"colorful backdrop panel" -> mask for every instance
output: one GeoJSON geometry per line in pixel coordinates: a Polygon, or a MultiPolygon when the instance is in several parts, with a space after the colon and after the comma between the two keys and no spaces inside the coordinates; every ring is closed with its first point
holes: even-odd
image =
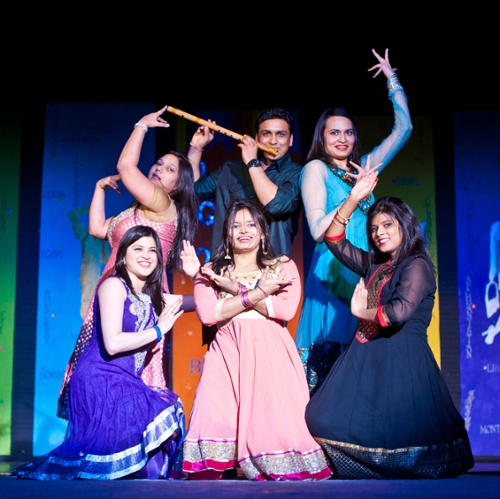
{"type": "Polygon", "coordinates": [[[500,275],[500,112],[461,112],[456,115],[454,127],[457,247],[461,352],[461,391],[463,412],[471,441],[473,452],[476,456],[498,456],[500,452],[500,335],[500,302],[499,297],[500,275]]]}
{"type": "Polygon", "coordinates": [[[0,455],[10,455],[11,450],[12,394],[14,327],[16,284],[17,253],[18,217],[20,154],[20,120],[14,117],[2,117],[0,119],[0,240],[2,244],[2,257],[0,261],[0,395],[0,455]]]}
{"type": "MultiPolygon", "coordinates": [[[[65,367],[74,347],[90,297],[109,253],[108,244],[88,235],[88,210],[96,182],[102,177],[116,173],[116,163],[122,148],[134,125],[144,114],[154,111],[153,104],[47,104],[43,164],[39,278],[35,383],[33,455],[46,453],[61,442],[66,430],[66,421],[56,418],[56,403],[65,367]]],[[[129,194],[118,195],[114,190],[106,193],[106,213],[108,217],[126,208],[133,201],[129,194]]],[[[146,138],[140,163],[147,168],[154,162],[155,150],[154,132],[150,132],[146,138]]]]}

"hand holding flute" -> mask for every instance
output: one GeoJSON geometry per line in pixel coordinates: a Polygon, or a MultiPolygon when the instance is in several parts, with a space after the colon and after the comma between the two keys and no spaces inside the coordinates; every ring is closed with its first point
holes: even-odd
{"type": "MultiPolygon", "coordinates": [[[[242,141],[244,135],[239,134],[218,125],[214,122],[207,120],[205,120],[170,106],[166,106],[166,110],[172,113],[194,122],[199,124],[209,129],[217,132],[222,133],[238,141],[242,141]]],[[[259,149],[272,154],[275,154],[275,149],[267,146],[259,142],[257,142],[259,149]]],[[[209,140],[207,144],[210,142],[209,140]]],[[[213,133],[212,136],[213,139],[213,133]]]]}

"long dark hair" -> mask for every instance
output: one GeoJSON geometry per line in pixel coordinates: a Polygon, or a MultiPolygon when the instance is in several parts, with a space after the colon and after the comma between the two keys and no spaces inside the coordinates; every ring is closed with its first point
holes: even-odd
{"type": "Polygon", "coordinates": [[[389,255],[380,251],[375,245],[372,237],[371,228],[374,217],[379,214],[383,213],[393,220],[397,221],[401,235],[401,243],[397,250],[396,255],[392,261],[392,265],[395,266],[408,257],[420,254],[430,257],[429,253],[424,241],[419,222],[412,210],[408,205],[398,198],[388,196],[378,199],[370,208],[367,215],[367,223],[366,228],[369,245],[369,252],[372,263],[383,263],[390,259],[389,255]]]}
{"type": "Polygon", "coordinates": [[[237,212],[245,209],[249,211],[253,220],[257,225],[263,237],[256,256],[256,262],[259,269],[264,269],[269,261],[276,258],[275,253],[270,243],[269,233],[264,215],[261,211],[252,201],[245,199],[233,199],[227,208],[222,230],[223,238],[220,244],[214,253],[211,260],[212,264],[212,270],[216,273],[218,273],[229,265],[234,265],[234,257],[232,248],[229,242],[229,229],[233,223],[237,212]],[[227,254],[231,259],[225,258],[227,254]]]}
{"type": "Polygon", "coordinates": [[[319,118],[316,125],[311,146],[306,161],[308,162],[314,159],[318,159],[324,162],[328,165],[336,167],[336,165],[332,157],[326,152],[324,144],[324,134],[328,118],[333,117],[344,117],[352,121],[355,141],[352,152],[352,156],[351,160],[355,163],[359,165],[360,155],[360,146],[354,119],[346,109],[342,106],[334,108],[330,108],[324,111],[319,118]]]}
{"type": "Polygon", "coordinates": [[[179,163],[178,178],[175,189],[169,194],[176,207],[177,213],[177,229],[173,244],[168,257],[167,268],[171,270],[176,269],[182,271],[182,263],[180,258],[180,254],[183,248],[182,243],[183,239],[193,241],[197,226],[197,205],[194,187],[194,178],[191,164],[187,158],[182,154],[175,151],[170,151],[165,154],[170,154],[176,157],[179,163]]]}
{"type": "Polygon", "coordinates": [[[163,309],[164,303],[162,293],[163,257],[160,240],[155,230],[148,226],[138,225],[129,229],[123,236],[118,247],[115,266],[115,274],[123,279],[134,295],[137,295],[133,288],[125,263],[125,256],[128,248],[138,240],[144,237],[152,237],[156,245],[158,260],[158,264],[152,273],[147,277],[143,291],[150,296],[155,312],[159,315],[163,309]]]}

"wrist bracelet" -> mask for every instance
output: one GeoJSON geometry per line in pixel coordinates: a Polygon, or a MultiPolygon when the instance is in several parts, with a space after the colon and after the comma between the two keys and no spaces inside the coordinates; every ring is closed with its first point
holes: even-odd
{"type": "Polygon", "coordinates": [[[332,223],[336,226],[341,228],[345,230],[345,226],[346,225],[337,223],[335,217],[332,219],[332,223]]]}
{"type": "Polygon", "coordinates": [[[395,72],[393,72],[389,77],[387,80],[387,88],[389,92],[389,95],[398,90],[402,90],[403,88],[399,81],[399,80],[395,72]]]}
{"type": "Polygon", "coordinates": [[[154,325],[153,328],[156,331],[157,337],[156,341],[159,342],[160,342],[163,336],[161,330],[158,325],[154,325]]]}
{"type": "Polygon", "coordinates": [[[249,300],[248,295],[248,291],[246,290],[242,292],[240,296],[242,305],[245,309],[253,307],[253,305],[251,301],[249,300]]]}
{"type": "Polygon", "coordinates": [[[267,292],[258,285],[257,286],[256,284],[255,289],[259,289],[264,295],[266,299],[269,295],[267,292]]]}
{"type": "Polygon", "coordinates": [[[240,294],[240,295],[247,291],[247,290],[246,286],[240,283],[238,283],[238,293],[236,294],[240,294]]]}
{"type": "MultiPolygon", "coordinates": [[[[345,218],[339,213],[339,209],[337,207],[337,210],[335,212],[334,217],[332,221],[335,223],[335,219],[336,219],[341,223],[343,227],[346,227],[348,225],[349,221],[350,220],[345,218]]],[[[340,225],[336,224],[334,224],[338,226],[340,225]]]]}
{"type": "Polygon", "coordinates": [[[148,127],[145,125],[139,122],[138,122],[134,124],[134,127],[139,127],[143,129],[147,134],[148,130],[148,127]]]}
{"type": "Polygon", "coordinates": [[[347,225],[347,224],[350,220],[352,216],[347,218],[343,217],[340,212],[340,205],[337,209],[337,215],[341,218],[343,222],[347,225]]]}
{"type": "Polygon", "coordinates": [[[200,149],[200,148],[192,144],[194,143],[190,142],[189,146],[190,144],[190,148],[191,147],[198,151],[202,153],[203,151],[204,153],[204,149],[200,149]]]}

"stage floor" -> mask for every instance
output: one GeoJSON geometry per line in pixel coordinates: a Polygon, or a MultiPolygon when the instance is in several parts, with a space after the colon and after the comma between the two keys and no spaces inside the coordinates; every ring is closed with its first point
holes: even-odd
{"type": "Polygon", "coordinates": [[[295,498],[310,497],[316,499],[358,499],[399,498],[410,499],[451,498],[456,499],[477,497],[483,499],[500,499],[500,462],[480,462],[469,472],[455,479],[427,480],[331,480],[320,482],[251,482],[244,479],[213,481],[166,481],[162,480],[90,481],[85,480],[44,482],[29,480],[20,480],[8,474],[7,463],[0,463],[3,471],[0,475],[0,498],[5,499],[90,499],[109,499],[113,498],[132,499],[147,497],[158,499],[165,497],[184,499],[210,497],[221,499],[243,499],[257,497],[276,498],[280,497],[295,498]]]}

